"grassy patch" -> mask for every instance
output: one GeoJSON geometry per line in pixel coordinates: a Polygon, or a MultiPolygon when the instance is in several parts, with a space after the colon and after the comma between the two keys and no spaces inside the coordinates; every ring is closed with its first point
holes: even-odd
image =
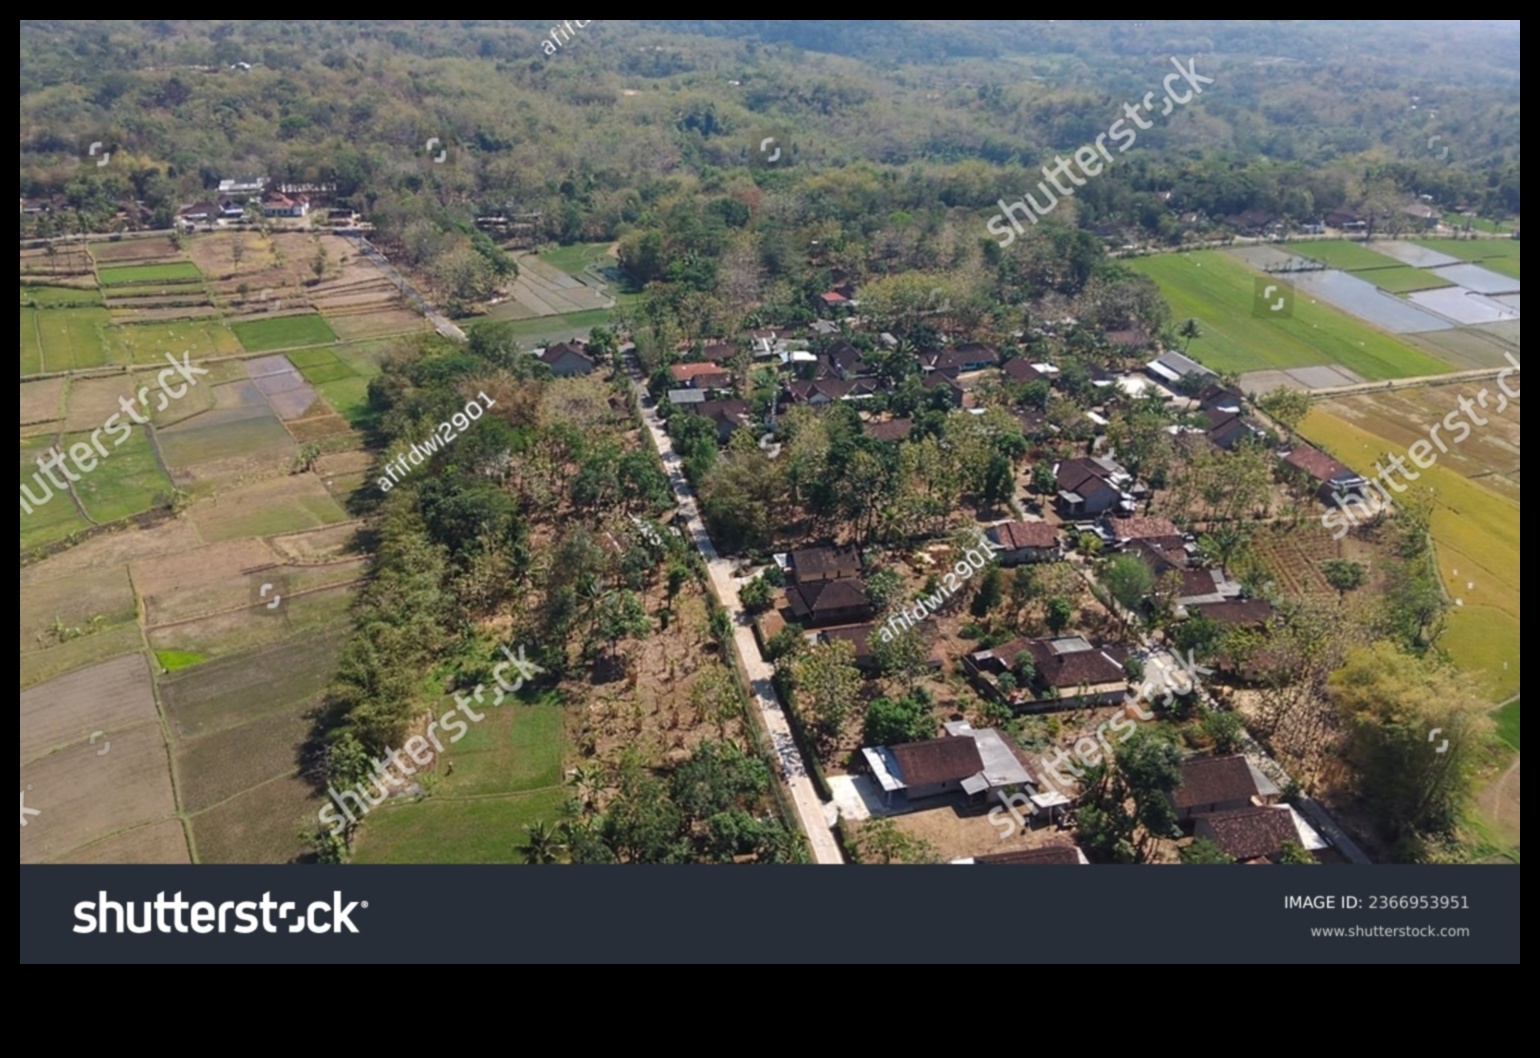
{"type": "Polygon", "coordinates": [[[1396,268],[1382,269],[1360,273],[1356,277],[1373,283],[1380,289],[1392,294],[1406,294],[1454,286],[1453,283],[1434,272],[1402,265],[1396,268]]]}
{"type": "Polygon", "coordinates": [[[20,310],[20,375],[25,376],[43,373],[43,360],[37,327],[37,310],[24,306],[20,310]]]}
{"type": "Polygon", "coordinates": [[[511,337],[526,344],[542,344],[547,341],[588,334],[593,328],[607,325],[612,315],[612,310],[599,309],[563,316],[553,316],[524,321],[515,321],[510,325],[511,337]]]}
{"type": "Polygon", "coordinates": [[[192,262],[177,262],[168,264],[142,265],[101,268],[98,273],[102,286],[107,288],[161,283],[170,284],[188,284],[202,282],[203,276],[192,262]]]}
{"type": "Polygon", "coordinates": [[[1401,262],[1375,251],[1360,243],[1350,241],[1328,240],[1327,241],[1289,244],[1282,247],[1287,251],[1347,272],[1356,272],[1400,267],[1401,262]]]}
{"type": "Polygon", "coordinates": [[[43,308],[98,307],[103,306],[103,299],[99,291],[63,287],[35,286],[22,286],[20,290],[21,303],[43,308]]]}
{"type": "MultiPolygon", "coordinates": [[[[85,475],[75,487],[88,514],[99,524],[109,524],[150,510],[167,500],[173,486],[158,464],[148,436],[143,428],[136,428],[121,447],[109,448],[110,456],[100,462],[95,470],[85,475]]],[[[90,433],[66,435],[62,444],[68,450],[79,444],[91,449],[90,433]]]]}
{"type": "Polygon", "coordinates": [[[29,514],[25,508],[20,509],[20,553],[25,554],[33,549],[53,544],[66,539],[72,534],[89,528],[88,524],[79,514],[72,499],[67,495],[61,495],[50,486],[43,488],[33,478],[38,472],[37,460],[46,456],[55,443],[55,438],[48,437],[20,441],[20,481],[31,493],[33,499],[46,499],[45,503],[29,514]]]}
{"type": "Polygon", "coordinates": [[[1259,370],[1340,364],[1371,381],[1447,374],[1452,367],[1373,327],[1331,307],[1297,297],[1293,319],[1260,319],[1253,315],[1256,279],[1262,275],[1218,251],[1154,256],[1131,262],[1132,268],[1156,280],[1170,304],[1176,321],[1197,318],[1205,334],[1191,345],[1191,355],[1215,371],[1244,373],[1259,370]]]}
{"type": "Polygon", "coordinates": [[[1498,727],[1498,736],[1515,750],[1520,750],[1520,701],[1514,701],[1494,714],[1498,727]]]}
{"type": "Polygon", "coordinates": [[[44,371],[59,372],[102,367],[108,362],[103,332],[111,318],[105,309],[42,309],[36,316],[43,354],[44,371]]]}
{"type": "Polygon", "coordinates": [[[1490,234],[1509,234],[1515,230],[1515,224],[1511,221],[1495,222],[1484,218],[1470,217],[1456,213],[1445,214],[1444,221],[1450,227],[1463,230],[1469,227],[1474,231],[1490,234]]]}
{"type": "Polygon", "coordinates": [[[1452,257],[1480,265],[1490,270],[1516,279],[1520,278],[1520,264],[1521,242],[1509,239],[1457,240],[1441,239],[1417,240],[1417,244],[1452,257]]]}
{"type": "Polygon", "coordinates": [[[525,827],[537,822],[559,824],[569,792],[561,788],[542,792],[466,801],[432,798],[418,804],[382,807],[369,816],[361,831],[352,859],[359,864],[522,864],[518,850],[525,838],[525,827]]]}
{"type": "Polygon", "coordinates": [[[173,650],[155,651],[155,656],[163,673],[171,674],[201,664],[208,660],[206,656],[192,652],[173,650]]]}
{"type": "Polygon", "coordinates": [[[572,276],[576,276],[585,272],[590,265],[603,260],[613,261],[608,252],[613,243],[601,242],[558,247],[542,252],[538,256],[542,262],[572,276]]]}
{"type": "Polygon", "coordinates": [[[301,347],[332,344],[338,340],[335,332],[321,315],[303,315],[233,323],[231,328],[246,351],[254,353],[301,347]]]}
{"type": "Polygon", "coordinates": [[[179,357],[185,352],[190,352],[195,362],[210,358],[236,356],[242,352],[241,346],[230,329],[220,322],[206,319],[165,324],[126,324],[108,328],[107,337],[114,362],[124,364],[162,364],[166,353],[171,353],[179,357]]]}

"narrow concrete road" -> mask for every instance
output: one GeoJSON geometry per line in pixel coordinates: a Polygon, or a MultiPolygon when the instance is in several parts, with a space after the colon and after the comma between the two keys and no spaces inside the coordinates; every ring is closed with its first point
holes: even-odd
{"type": "Polygon", "coordinates": [[[789,791],[802,828],[808,838],[816,865],[841,865],[845,862],[832,831],[838,810],[822,803],[795,743],[787,717],[773,687],[774,667],[762,659],[749,618],[740,601],[740,591],[747,582],[734,577],[734,564],[720,556],[701,516],[697,499],[683,471],[682,463],[643,386],[636,386],[644,420],[663,461],[691,537],[706,560],[715,596],[734,618],[734,646],[751,683],[758,708],[781,763],[786,787],[789,791]]]}

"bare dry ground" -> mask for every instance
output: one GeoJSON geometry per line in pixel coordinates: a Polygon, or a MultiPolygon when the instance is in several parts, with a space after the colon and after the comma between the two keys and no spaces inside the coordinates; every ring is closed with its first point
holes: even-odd
{"type": "Polygon", "coordinates": [[[158,724],[140,726],[124,733],[109,732],[110,752],[100,756],[101,741],[94,747],[84,741],[21,768],[21,789],[27,793],[27,805],[42,812],[20,834],[20,862],[37,864],[62,857],[86,845],[138,827],[175,817],[176,810],[165,745],[158,724]]]}
{"type": "Polygon", "coordinates": [[[20,409],[19,422],[22,427],[38,424],[59,422],[63,414],[65,378],[57,378],[48,380],[20,384],[20,409]]]}
{"type": "Polygon", "coordinates": [[[24,766],[79,745],[86,745],[94,732],[113,734],[148,725],[155,725],[157,738],[159,721],[149,663],[143,655],[132,655],[69,675],[20,694],[19,761],[24,766]]]}
{"type": "Polygon", "coordinates": [[[240,607],[250,602],[248,572],[274,566],[280,563],[278,555],[261,540],[239,540],[136,562],[132,568],[133,581],[143,601],[148,625],[152,627],[240,607]]]}
{"type": "Polygon", "coordinates": [[[66,864],[95,865],[191,865],[191,859],[184,825],[178,820],[168,820],[120,834],[77,850],[55,861],[66,864]]]}
{"type": "Polygon", "coordinates": [[[132,583],[124,566],[73,573],[54,580],[36,582],[21,590],[19,608],[20,650],[24,653],[30,650],[46,649],[78,636],[74,630],[89,633],[95,629],[133,622],[138,614],[132,583]]]}
{"type": "Polygon", "coordinates": [[[314,475],[303,475],[247,485],[219,495],[213,501],[197,505],[188,513],[201,536],[210,542],[285,534],[348,521],[347,516],[314,475]]]}
{"type": "Polygon", "coordinates": [[[207,864],[282,864],[298,859],[305,851],[299,835],[303,827],[315,825],[317,813],[324,803],[309,784],[295,775],[278,779],[246,792],[191,819],[199,863],[207,864]]]}

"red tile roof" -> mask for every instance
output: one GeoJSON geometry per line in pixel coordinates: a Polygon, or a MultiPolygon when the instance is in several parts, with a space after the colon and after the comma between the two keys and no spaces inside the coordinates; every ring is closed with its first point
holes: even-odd
{"type": "Polygon", "coordinates": [[[1015,522],[997,526],[988,533],[994,541],[1009,551],[1014,551],[1030,549],[1045,550],[1056,548],[1059,544],[1059,531],[1052,526],[1042,522],[1032,523],[1015,522]]]}
{"type": "Polygon", "coordinates": [[[1248,801],[1260,794],[1248,760],[1243,755],[1218,758],[1206,758],[1190,761],[1182,769],[1183,784],[1176,792],[1173,799],[1177,809],[1190,809],[1209,805],[1240,801],[1248,801]]]}

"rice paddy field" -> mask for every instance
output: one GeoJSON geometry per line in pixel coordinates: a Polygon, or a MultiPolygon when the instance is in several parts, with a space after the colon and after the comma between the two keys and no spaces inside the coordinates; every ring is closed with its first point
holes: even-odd
{"type": "MultiPolygon", "coordinates": [[[[1518,407],[1512,406],[1506,419],[1496,420],[1423,475],[1411,488],[1432,494],[1434,505],[1433,529],[1440,570],[1448,597],[1455,603],[1441,645],[1461,668],[1484,675],[1495,704],[1519,693],[1522,655],[1520,636],[1520,577],[1518,407]]],[[[1360,472],[1374,473],[1373,466],[1389,452],[1406,453],[1412,443],[1428,438],[1426,426],[1456,407],[1462,392],[1458,387],[1441,387],[1394,395],[1401,402],[1415,398],[1421,408],[1412,410],[1379,405],[1382,395],[1331,402],[1315,408],[1300,430],[1305,437],[1360,472]]]]}
{"type": "Polygon", "coordinates": [[[1191,344],[1189,355],[1216,371],[1242,374],[1262,370],[1341,365],[1367,381],[1435,376],[1452,372],[1455,368],[1400,339],[1328,305],[1297,295],[1290,318],[1259,318],[1255,313],[1257,279],[1263,275],[1222,252],[1207,251],[1142,258],[1129,262],[1129,266],[1155,280],[1170,303],[1176,320],[1196,319],[1204,334],[1191,344]]]}

